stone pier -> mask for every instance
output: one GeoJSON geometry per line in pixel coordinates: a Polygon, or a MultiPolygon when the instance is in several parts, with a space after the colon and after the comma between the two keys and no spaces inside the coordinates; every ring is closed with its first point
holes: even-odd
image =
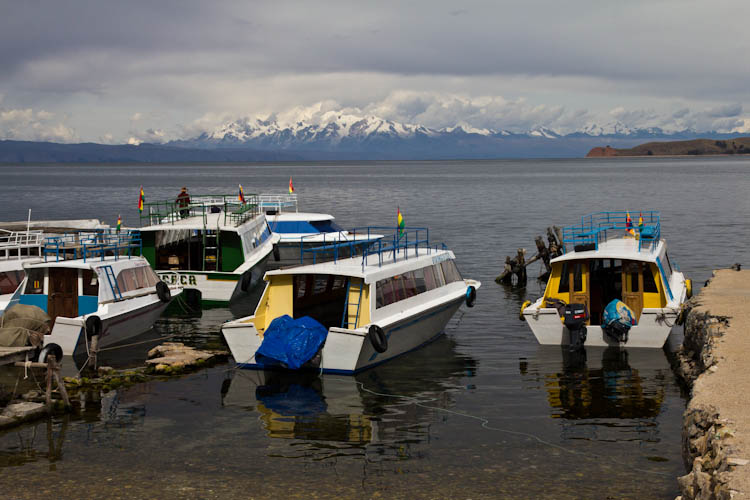
{"type": "Polygon", "coordinates": [[[691,396],[683,419],[683,452],[688,474],[678,479],[683,499],[750,499],[750,271],[737,271],[729,269],[718,271],[699,295],[690,300],[691,308],[685,322],[685,340],[680,351],[676,372],[690,386],[691,396]]]}

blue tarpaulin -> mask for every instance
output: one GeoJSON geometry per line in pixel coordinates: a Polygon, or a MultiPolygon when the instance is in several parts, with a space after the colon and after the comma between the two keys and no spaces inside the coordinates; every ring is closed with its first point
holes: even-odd
{"type": "Polygon", "coordinates": [[[617,322],[627,329],[637,324],[633,311],[622,301],[614,299],[605,307],[602,320],[602,326],[609,326],[612,322],[617,322]]]}
{"type": "Polygon", "coordinates": [[[305,316],[296,320],[287,315],[285,315],[273,320],[264,333],[263,341],[256,353],[256,360],[264,364],[274,364],[273,361],[284,364],[287,368],[296,370],[308,361],[314,357],[327,337],[327,328],[313,318],[305,316]],[[268,363],[265,358],[269,358],[272,362],[268,363]]]}

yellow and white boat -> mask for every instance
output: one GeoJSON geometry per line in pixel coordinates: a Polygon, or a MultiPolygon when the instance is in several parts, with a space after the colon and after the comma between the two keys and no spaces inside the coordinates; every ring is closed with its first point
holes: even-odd
{"type": "Polygon", "coordinates": [[[563,229],[563,243],[573,246],[573,251],[569,251],[551,261],[552,270],[543,296],[532,303],[525,302],[521,310],[521,319],[527,321],[539,344],[571,344],[571,334],[562,323],[557,304],[584,304],[589,314],[586,323],[585,345],[603,346],[624,344],[630,347],[662,347],[682,312],[682,305],[692,294],[691,283],[668,257],[666,240],[661,239],[659,211],[637,212],[640,216],[636,224],[631,220],[630,212],[599,212],[582,217],[581,223],[563,229]],[[630,329],[625,342],[608,334],[602,323],[605,307],[614,300],[622,301],[632,312],[636,322],[630,329]]]}

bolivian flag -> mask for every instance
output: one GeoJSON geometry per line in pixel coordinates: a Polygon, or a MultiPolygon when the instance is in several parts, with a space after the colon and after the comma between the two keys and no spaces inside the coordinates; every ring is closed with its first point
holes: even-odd
{"type": "Polygon", "coordinates": [[[626,230],[629,234],[634,235],[635,235],[635,230],[634,232],[632,220],[630,215],[629,212],[626,212],[626,230]]]}
{"type": "Polygon", "coordinates": [[[138,202],[138,208],[139,212],[142,212],[144,207],[144,199],[145,201],[144,192],[142,186],[140,188],[140,192],[138,202]]]}
{"type": "Polygon", "coordinates": [[[293,194],[294,193],[294,189],[292,181],[292,177],[290,177],[289,182],[289,194],[293,194]]]}
{"type": "Polygon", "coordinates": [[[239,184],[239,199],[240,203],[244,205],[245,203],[244,191],[242,186],[243,185],[239,184]]]}
{"type": "Polygon", "coordinates": [[[642,211],[639,216],[639,220],[638,225],[639,232],[642,231],[643,227],[644,227],[644,223],[642,215],[642,211]]]}
{"type": "Polygon", "coordinates": [[[116,227],[116,231],[118,234],[121,230],[122,221],[120,215],[118,215],[118,217],[116,227]]]}
{"type": "Polygon", "coordinates": [[[403,233],[405,228],[405,221],[400,210],[400,208],[397,208],[397,226],[400,237],[403,233]]]}

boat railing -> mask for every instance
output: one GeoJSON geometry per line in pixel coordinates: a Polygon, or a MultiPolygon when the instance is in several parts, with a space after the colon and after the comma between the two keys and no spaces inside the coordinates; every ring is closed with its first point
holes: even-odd
{"type": "Polygon", "coordinates": [[[258,194],[258,202],[262,211],[266,214],[288,212],[298,212],[298,202],[296,194],[258,194]]]}
{"type": "Polygon", "coordinates": [[[144,208],[140,215],[141,226],[160,225],[168,224],[174,225],[188,218],[199,217],[205,227],[211,214],[221,214],[224,225],[238,226],[260,214],[259,196],[255,194],[244,194],[244,202],[240,200],[238,195],[199,195],[191,196],[189,203],[173,200],[162,200],[144,203],[144,208]]]}
{"type": "Polygon", "coordinates": [[[112,256],[117,260],[121,258],[129,258],[142,255],[142,240],[140,230],[132,229],[118,231],[114,229],[100,229],[68,233],[46,237],[42,251],[45,261],[60,261],[72,259],[81,259],[85,262],[90,259],[99,258],[103,260],[108,256],[112,256]]]}
{"type": "Polygon", "coordinates": [[[329,254],[328,260],[336,261],[342,258],[349,258],[361,255],[361,263],[363,270],[368,265],[376,265],[380,267],[385,263],[401,260],[408,260],[410,249],[415,257],[421,253],[426,254],[448,249],[443,243],[431,244],[429,240],[429,229],[424,227],[408,227],[400,230],[384,226],[367,226],[369,227],[356,228],[330,236],[330,240],[326,240],[327,235],[324,235],[324,241],[319,245],[305,248],[304,241],[307,237],[301,237],[301,263],[303,263],[305,254],[312,254],[313,265],[317,262],[319,254],[329,254]]]}
{"type": "Polygon", "coordinates": [[[0,230],[0,260],[7,260],[11,258],[15,258],[19,259],[25,256],[32,256],[32,251],[36,251],[36,256],[41,256],[44,243],[44,235],[41,230],[17,231],[0,230]]]}
{"type": "Polygon", "coordinates": [[[638,240],[638,252],[645,248],[653,250],[660,239],[660,215],[658,211],[609,211],[589,214],[581,217],[580,224],[571,225],[563,228],[563,243],[574,245],[574,250],[598,250],[599,244],[605,242],[611,237],[631,237],[638,240]]]}

